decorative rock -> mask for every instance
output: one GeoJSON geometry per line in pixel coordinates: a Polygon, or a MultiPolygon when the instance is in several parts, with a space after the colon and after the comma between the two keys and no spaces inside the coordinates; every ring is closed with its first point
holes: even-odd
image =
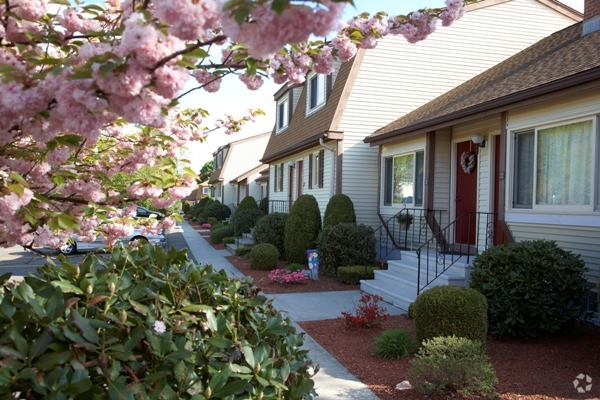
{"type": "Polygon", "coordinates": [[[402,382],[396,385],[396,390],[405,390],[412,389],[412,385],[408,382],[410,381],[402,381],[402,382]]]}

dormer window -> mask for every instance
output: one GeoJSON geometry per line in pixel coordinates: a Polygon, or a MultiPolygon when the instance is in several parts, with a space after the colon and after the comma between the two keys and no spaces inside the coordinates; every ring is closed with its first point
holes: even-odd
{"type": "Polygon", "coordinates": [[[325,104],[326,84],[326,76],[321,74],[314,74],[309,75],[307,83],[307,114],[314,112],[325,104]]]}
{"type": "Polygon", "coordinates": [[[287,128],[289,124],[289,97],[285,96],[284,98],[280,99],[277,103],[277,114],[276,129],[276,133],[279,133],[287,128]]]}

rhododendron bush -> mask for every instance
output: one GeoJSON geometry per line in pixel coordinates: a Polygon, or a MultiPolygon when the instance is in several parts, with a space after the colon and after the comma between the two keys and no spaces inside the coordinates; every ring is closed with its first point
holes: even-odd
{"type": "MultiPolygon", "coordinates": [[[[447,9],[422,10],[390,18],[384,13],[360,15],[334,31],[348,0],[293,1],[287,0],[109,0],[104,4],[80,4],[66,0],[0,0],[0,182],[0,246],[59,246],[74,232],[89,240],[102,233],[109,244],[132,228],[136,200],[151,199],[155,208],[166,208],[191,193],[196,175],[188,168],[177,168],[181,149],[189,141],[202,141],[210,128],[222,128],[230,134],[262,112],[250,109],[247,116],[226,115],[213,127],[202,124],[207,112],[202,109],[182,109],[177,105],[189,80],[196,83],[192,90],[218,91],[223,78],[235,74],[251,91],[260,88],[264,78],[270,77],[277,83],[302,83],[308,70],[326,74],[333,72],[335,60],[347,61],[361,48],[373,48],[378,39],[388,34],[401,34],[411,43],[424,39],[435,29],[436,17],[446,26],[464,14],[463,0],[446,0],[447,9]],[[143,166],[154,166],[162,173],[132,182],[122,183],[110,178],[118,173],[134,173],[143,166]]],[[[176,222],[172,216],[160,221],[145,221],[145,230],[154,231],[173,226],[176,222]]]]}

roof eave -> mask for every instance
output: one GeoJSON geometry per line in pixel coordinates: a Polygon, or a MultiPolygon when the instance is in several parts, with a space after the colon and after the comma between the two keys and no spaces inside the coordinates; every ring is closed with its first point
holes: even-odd
{"type": "Polygon", "coordinates": [[[299,152],[318,145],[320,139],[337,140],[343,140],[344,136],[343,132],[335,131],[325,131],[312,136],[294,145],[283,150],[269,155],[263,158],[259,161],[265,164],[269,164],[275,160],[283,158],[287,156],[293,155],[299,152]]]}

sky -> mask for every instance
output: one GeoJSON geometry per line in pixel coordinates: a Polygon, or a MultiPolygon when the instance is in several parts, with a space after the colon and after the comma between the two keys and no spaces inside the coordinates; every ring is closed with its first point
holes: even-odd
{"type": "MultiPolygon", "coordinates": [[[[261,108],[267,116],[258,117],[255,122],[246,124],[241,131],[230,135],[225,135],[223,129],[210,132],[206,142],[189,144],[186,156],[192,163],[192,169],[198,172],[204,163],[212,159],[212,153],[221,146],[233,141],[252,136],[272,130],[275,119],[275,106],[273,95],[280,87],[267,79],[258,91],[251,91],[235,76],[229,76],[223,80],[220,91],[213,93],[209,93],[201,89],[187,95],[181,99],[181,107],[203,108],[211,114],[206,120],[210,127],[214,121],[224,114],[231,114],[235,116],[244,116],[248,108],[261,108]]],[[[353,16],[366,11],[372,14],[378,11],[384,11],[390,15],[405,14],[424,7],[435,8],[444,6],[444,0],[354,0],[355,7],[347,6],[344,16],[345,21],[353,16]]],[[[563,0],[564,3],[579,11],[583,11],[583,0],[563,0]]],[[[257,157],[254,153],[251,157],[257,157]]]]}

